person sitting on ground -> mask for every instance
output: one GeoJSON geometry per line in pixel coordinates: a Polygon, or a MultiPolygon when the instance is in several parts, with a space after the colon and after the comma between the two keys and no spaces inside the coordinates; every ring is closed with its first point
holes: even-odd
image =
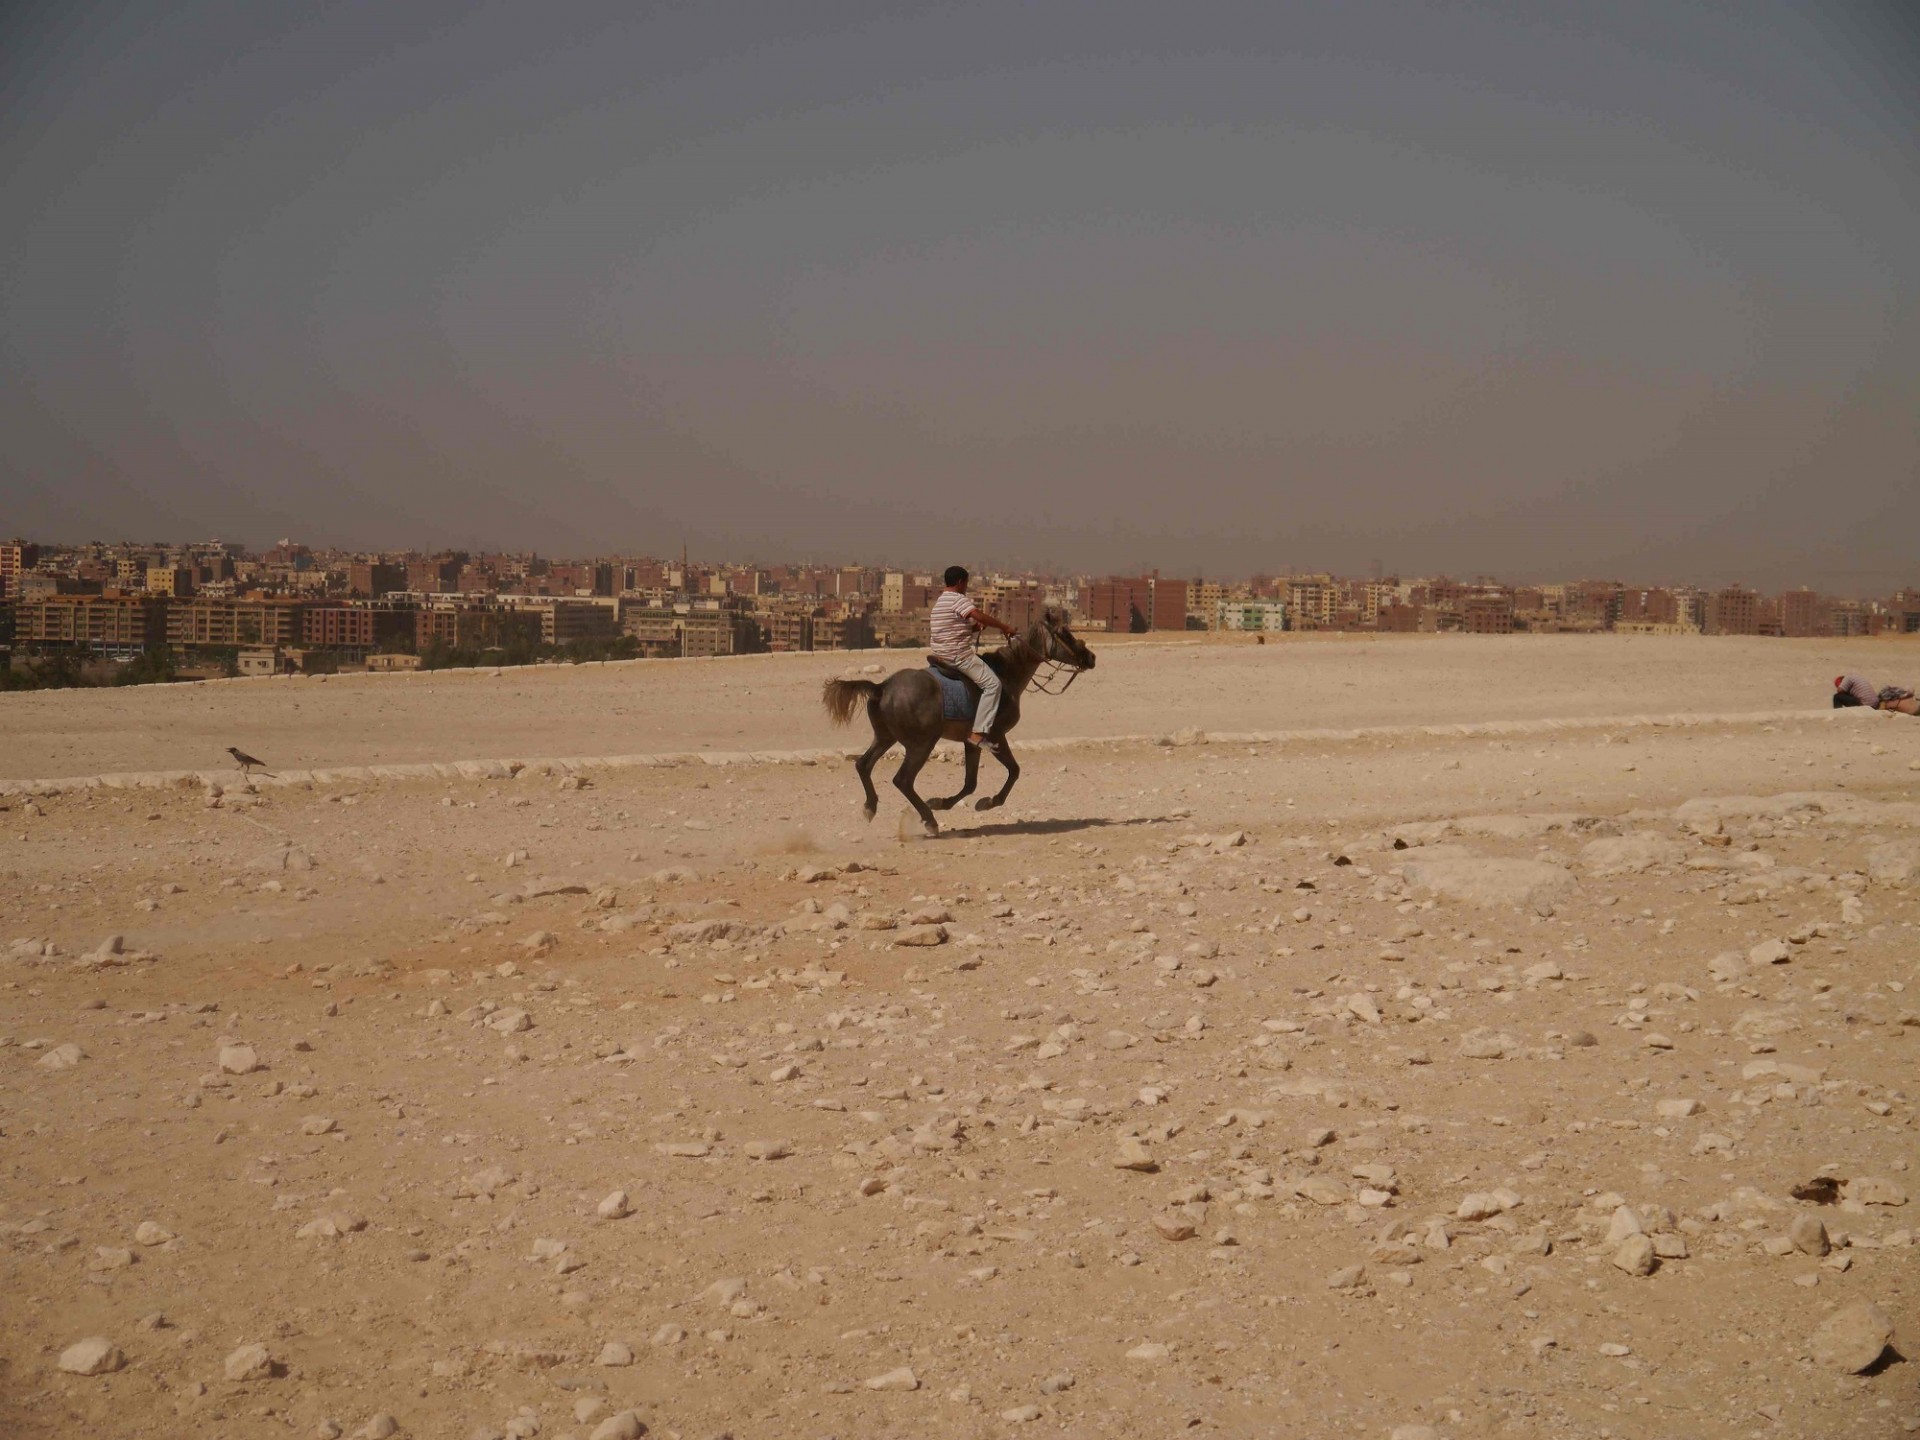
{"type": "Polygon", "coordinates": [[[999,677],[976,653],[977,631],[990,626],[1011,637],[1015,634],[1014,628],[977,606],[966,594],[969,572],[958,565],[949,567],[943,574],[945,588],[933,605],[930,620],[931,649],[934,656],[980,685],[981,695],[973,730],[967,744],[981,746],[989,737],[996,719],[1002,689],[999,677]]]}
{"type": "Polygon", "coordinates": [[[1862,707],[1920,716],[1920,702],[1911,691],[1897,686],[1876,687],[1862,677],[1841,674],[1834,679],[1835,691],[1832,702],[1834,708],[1862,707]]]}

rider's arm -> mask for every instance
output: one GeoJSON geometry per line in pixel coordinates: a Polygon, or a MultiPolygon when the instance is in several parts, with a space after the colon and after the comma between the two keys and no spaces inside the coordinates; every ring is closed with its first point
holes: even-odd
{"type": "Polygon", "coordinates": [[[1016,632],[1014,628],[982,608],[975,606],[969,618],[976,628],[996,628],[1009,637],[1014,636],[1016,632]]]}

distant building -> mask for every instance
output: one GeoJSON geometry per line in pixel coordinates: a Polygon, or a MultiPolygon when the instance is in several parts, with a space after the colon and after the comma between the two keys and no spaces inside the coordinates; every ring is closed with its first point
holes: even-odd
{"type": "Polygon", "coordinates": [[[1756,635],[1761,633],[1761,618],[1762,598],[1758,593],[1738,585],[1731,585],[1713,593],[1708,599],[1708,613],[1706,629],[1708,633],[1722,635],[1756,635]]]}
{"type": "Polygon", "coordinates": [[[15,644],[23,648],[82,649],[141,653],[167,642],[168,601],[143,595],[69,595],[19,602],[15,608],[15,644]]]}
{"type": "Polygon", "coordinates": [[[1244,599],[1224,599],[1217,601],[1211,628],[1226,631],[1253,632],[1278,632],[1286,629],[1286,606],[1284,601],[1249,597],[1244,599]]]}
{"type": "Polygon", "coordinates": [[[408,589],[408,567],[402,564],[379,561],[353,561],[347,568],[348,595],[359,598],[376,599],[394,592],[401,592],[408,589]]]}
{"type": "Polygon", "coordinates": [[[165,607],[167,643],[182,648],[290,647],[299,642],[304,607],[300,601],[277,599],[244,600],[200,598],[174,602],[165,607]]]}
{"type": "Polygon", "coordinates": [[[20,597],[22,577],[37,563],[39,547],[19,540],[0,542],[0,602],[20,597]]]}
{"type": "Polygon", "coordinates": [[[167,565],[163,566],[149,566],[145,575],[143,589],[149,594],[170,597],[187,598],[192,596],[195,587],[194,573],[190,568],[167,565]]]}

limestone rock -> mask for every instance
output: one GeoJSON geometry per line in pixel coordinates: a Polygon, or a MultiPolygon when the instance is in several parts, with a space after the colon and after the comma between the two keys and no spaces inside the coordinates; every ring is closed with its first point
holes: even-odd
{"type": "Polygon", "coordinates": [[[229,1381],[246,1382],[270,1378],[274,1372],[274,1363],[265,1345],[257,1342],[241,1346],[230,1353],[223,1363],[224,1374],[229,1381]]]}
{"type": "Polygon", "coordinates": [[[50,1048],[36,1063],[38,1068],[57,1071],[73,1068],[85,1057],[85,1053],[80,1046],[71,1042],[66,1042],[50,1048]]]}
{"type": "Polygon", "coordinates": [[[893,1370],[868,1378],[864,1383],[866,1389],[881,1392],[905,1392],[917,1390],[920,1386],[920,1382],[912,1369],[908,1367],[900,1367],[893,1370]]]}
{"type": "Polygon", "coordinates": [[[1660,865],[1677,864],[1685,853],[1680,843],[1656,833],[1644,831],[1593,840],[1583,847],[1580,853],[1581,863],[1595,875],[1608,876],[1642,872],[1660,865]]]}
{"type": "Polygon", "coordinates": [[[1845,1373],[1857,1373],[1871,1367],[1894,1339],[1895,1327],[1887,1313],[1871,1302],[1857,1302],[1838,1311],[1816,1329],[1810,1340],[1810,1349],[1815,1361],[1824,1367],[1845,1373]]]}
{"type": "Polygon", "coordinates": [[[590,1434],[589,1440],[640,1440],[647,1430],[634,1410],[622,1410],[602,1420],[590,1434]]]}
{"type": "Polygon", "coordinates": [[[1796,1216],[1789,1227],[1788,1237],[1795,1249],[1803,1253],[1817,1257],[1826,1256],[1830,1247],[1830,1240],[1823,1222],[1818,1215],[1803,1213],[1796,1216]]]}
{"type": "Polygon", "coordinates": [[[1611,1264],[1630,1275],[1642,1277],[1653,1274],[1656,1263],[1656,1256],[1653,1242],[1646,1235],[1632,1235],[1623,1240],[1611,1256],[1611,1264]]]}
{"type": "Polygon", "coordinates": [[[101,1375],[117,1371],[126,1364],[124,1354],[108,1339],[96,1336],[86,1338],[66,1348],[58,1358],[58,1368],[63,1372],[85,1376],[101,1375]]]}
{"type": "Polygon", "coordinates": [[[1406,881],[1444,898],[1482,906],[1511,906],[1537,913],[1549,913],[1555,903],[1568,897],[1575,887],[1571,873],[1545,861],[1464,856],[1445,856],[1410,860],[1402,866],[1406,881]]]}
{"type": "Polygon", "coordinates": [[[1904,1188],[1891,1179],[1877,1176],[1857,1176],[1847,1182],[1843,1191],[1845,1199],[1864,1205],[1873,1205],[1893,1207],[1904,1206],[1909,1198],[1904,1188]]]}
{"type": "Polygon", "coordinates": [[[1143,1141],[1134,1137],[1125,1137],[1120,1141],[1112,1164],[1114,1168],[1146,1173],[1156,1172],[1160,1167],[1143,1141]]]}

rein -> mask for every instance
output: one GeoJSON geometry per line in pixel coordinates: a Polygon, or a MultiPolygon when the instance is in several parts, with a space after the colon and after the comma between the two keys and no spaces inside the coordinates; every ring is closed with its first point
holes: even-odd
{"type": "MultiPolygon", "coordinates": [[[[1038,693],[1050,696],[1063,695],[1083,671],[1081,667],[1070,662],[1046,657],[1038,659],[1024,693],[1038,693]]],[[[1033,649],[1023,636],[1016,642],[1010,640],[1002,649],[1011,651],[1016,643],[1023,649],[1033,649]]]]}

